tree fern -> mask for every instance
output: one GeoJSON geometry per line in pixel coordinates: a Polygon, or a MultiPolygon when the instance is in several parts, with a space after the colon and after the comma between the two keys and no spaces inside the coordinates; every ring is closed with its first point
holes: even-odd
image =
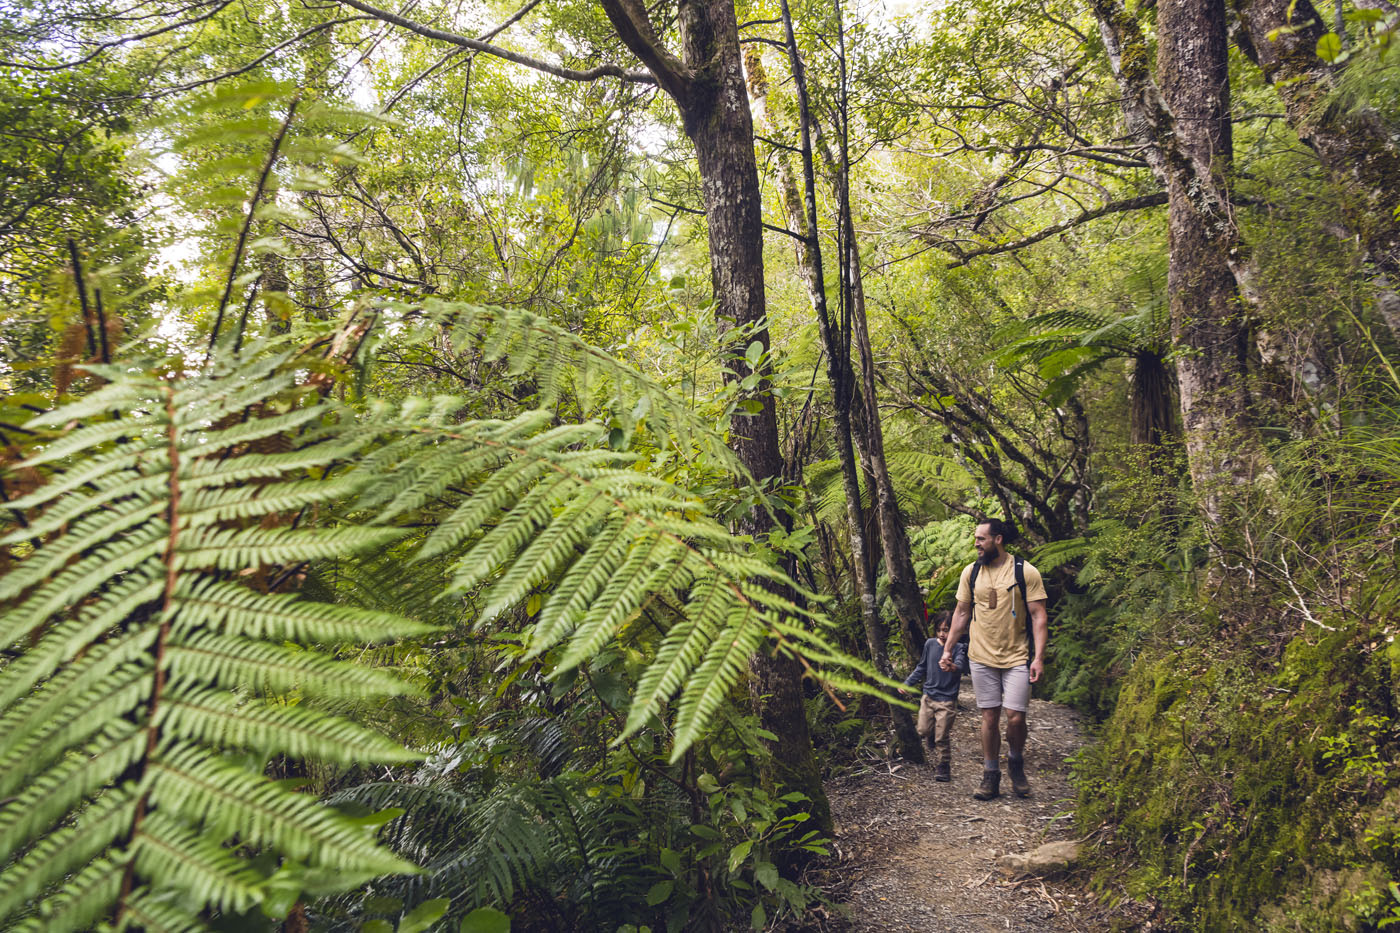
{"type": "MultiPolygon", "coordinates": [[[[26,555],[0,582],[0,639],[19,656],[0,672],[0,783],[15,795],[0,811],[0,905],[12,922],[75,930],[105,917],[159,928],[186,929],[171,904],[198,911],[244,911],[271,898],[271,880],[252,870],[242,850],[274,851],[297,872],[342,887],[412,866],[377,845],[364,828],[265,778],[257,765],[275,755],[337,762],[406,761],[416,757],[359,725],[282,697],[353,698],[410,689],[395,679],[295,645],[375,642],[431,629],[376,608],[326,604],[268,590],[311,565],[325,569],[357,553],[394,551],[425,566],[438,598],[471,594],[485,622],[534,597],[539,607],[525,636],[526,660],[548,654],[556,674],[582,666],[613,640],[659,629],[657,656],[643,672],[622,733],[630,736],[676,701],[672,755],[678,761],[738,686],[754,651],[786,651],[812,658],[842,688],[870,689],[838,672],[866,670],[825,643],[822,616],[785,595],[797,590],[766,552],[726,531],[698,497],[641,470],[638,455],[616,450],[609,425],[557,423],[552,412],[535,410],[508,421],[460,421],[461,398],[369,401],[358,414],[294,384],[305,359],[251,348],[248,361],[189,376],[128,365],[92,368],[108,383],[89,396],[26,424],[42,438],[23,468],[47,471],[46,483],[9,505],[24,521],[0,540],[26,555]]],[[[507,332],[532,333],[530,320],[508,318],[488,352],[519,346],[507,332]]]]}
{"type": "Polygon", "coordinates": [[[424,316],[430,328],[419,332],[419,339],[443,335],[458,353],[478,353],[484,361],[501,364],[509,375],[530,379],[535,389],[534,407],[551,410],[565,396],[575,398],[584,417],[603,411],[627,435],[645,420],[659,445],[672,448],[687,460],[699,454],[724,471],[752,480],[716,425],[700,415],[668,387],[548,319],[524,310],[432,300],[421,304],[389,306],[401,313],[424,316]]]}
{"type": "Polygon", "coordinates": [[[674,696],[680,695],[673,754],[678,760],[741,678],[749,654],[771,640],[773,649],[813,653],[844,663],[821,637],[822,618],[779,594],[793,588],[786,576],[710,516],[702,499],[636,468],[637,455],[613,450],[603,424],[555,425],[549,412],[530,412],[509,421],[452,422],[458,401],[440,399],[378,406],[353,429],[368,450],[358,468],[392,479],[367,488],[361,504],[385,521],[408,518],[431,527],[419,553],[423,560],[452,554],[448,592],[475,592],[483,608],[477,621],[489,621],[534,593],[541,605],[527,636],[529,658],[557,649],[554,670],[563,674],[586,662],[604,646],[640,624],[648,607],[668,630],[657,658],[642,677],[622,734],[633,734],[674,696]]]}
{"type": "Polygon", "coordinates": [[[27,464],[51,471],[46,484],[10,505],[33,518],[0,541],[29,550],[25,559],[0,581],[0,639],[24,651],[0,673],[0,785],[11,799],[0,808],[0,913],[14,929],[82,929],[105,917],[151,929],[193,930],[200,909],[245,910],[268,897],[268,883],[228,841],[274,850],[290,863],[335,872],[346,886],[372,876],[411,869],[352,821],[266,778],[256,764],[274,755],[331,760],[407,761],[418,757],[348,720],[276,699],[282,694],[339,696],[405,692],[398,679],[287,645],[287,641],[362,642],[414,634],[427,628],[381,612],[311,603],[234,582],[267,568],[382,546],[402,534],[383,527],[276,527],[279,513],[346,497],[362,482],[361,474],[324,478],[325,470],[354,450],[319,422],[329,414],[319,399],[296,401],[292,358],[274,354],[223,370],[187,378],[129,367],[94,367],[110,384],[79,401],[30,421],[30,431],[78,425],[41,444],[27,464]],[[254,453],[258,440],[275,435],[290,438],[283,453],[254,453]],[[256,417],[254,405],[287,409],[269,417],[256,417]]]}

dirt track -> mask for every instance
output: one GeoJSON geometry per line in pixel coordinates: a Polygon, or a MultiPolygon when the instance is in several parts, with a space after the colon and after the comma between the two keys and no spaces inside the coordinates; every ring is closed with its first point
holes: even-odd
{"type": "Polygon", "coordinates": [[[863,771],[830,782],[827,786],[836,826],[835,854],[843,899],[853,913],[847,930],[934,933],[983,933],[1013,931],[1061,933],[1109,930],[1101,908],[1082,889],[1083,876],[1074,873],[1048,880],[1012,880],[994,866],[997,856],[1028,851],[1046,842],[1074,838],[1073,798],[1067,760],[1086,741],[1078,714],[1061,705],[1035,700],[1028,715],[1027,771],[1034,793],[1023,800],[1009,795],[1009,780],[1003,775],[1004,797],[982,803],[970,796],[980,780],[981,758],[977,731],[978,715],[966,677],[953,737],[953,781],[935,783],[931,767],[877,762],[863,771]]]}

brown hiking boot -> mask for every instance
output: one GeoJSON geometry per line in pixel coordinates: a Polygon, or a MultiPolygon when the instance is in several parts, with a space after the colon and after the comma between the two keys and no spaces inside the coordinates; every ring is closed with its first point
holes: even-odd
{"type": "Polygon", "coordinates": [[[941,761],[937,763],[935,771],[935,781],[940,782],[948,782],[951,780],[950,767],[950,763],[946,761],[941,761]]]}
{"type": "Polygon", "coordinates": [[[990,800],[999,796],[999,788],[1001,775],[1000,771],[992,771],[984,769],[980,786],[974,793],[973,797],[978,800],[990,800]]]}
{"type": "Polygon", "coordinates": [[[1023,759],[1008,759],[1008,773],[1010,777],[1013,791],[1016,796],[1024,798],[1030,795],[1031,788],[1025,776],[1023,759]]]}

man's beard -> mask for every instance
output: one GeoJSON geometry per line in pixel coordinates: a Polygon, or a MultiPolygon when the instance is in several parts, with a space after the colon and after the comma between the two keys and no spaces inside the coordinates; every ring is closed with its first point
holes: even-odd
{"type": "Polygon", "coordinates": [[[982,566],[988,566],[1000,558],[1000,549],[994,546],[979,553],[977,560],[982,566]]]}

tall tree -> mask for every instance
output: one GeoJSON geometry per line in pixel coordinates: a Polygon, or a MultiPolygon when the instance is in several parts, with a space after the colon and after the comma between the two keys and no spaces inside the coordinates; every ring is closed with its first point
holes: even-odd
{"type": "MultiPolygon", "coordinates": [[[[497,56],[573,81],[612,76],[635,82],[654,82],[674,100],[696,151],[703,192],[716,316],[732,334],[728,358],[729,378],[739,381],[752,374],[759,378],[750,399],[758,404],[753,414],[737,414],[732,433],[733,448],[754,479],[765,485],[781,482],[783,468],[771,374],[762,253],[761,195],[753,146],[753,128],[742,68],[737,21],[732,0],[683,0],[676,9],[682,47],[679,57],[664,45],[653,26],[647,8],[637,0],[600,0],[619,38],[647,68],[646,72],[629,71],[610,64],[583,72],[536,60],[483,42],[420,24],[357,0],[341,0],[345,4],[424,35],[497,56]],[[755,363],[742,352],[755,341],[764,353],[755,363]]],[[[772,654],[761,652],[752,658],[752,696],[763,727],[776,738],[766,743],[772,757],[769,783],[807,795],[817,827],[830,831],[830,812],[813,755],[802,687],[802,670],[797,659],[780,650],[772,654]]],[[[741,522],[744,531],[759,541],[791,517],[757,504],[741,522]]]]}
{"type": "Polygon", "coordinates": [[[1158,82],[1152,81],[1147,43],[1136,21],[1118,0],[1094,0],[1094,8],[1111,62],[1123,93],[1123,109],[1132,134],[1143,144],[1145,158],[1168,190],[1169,222],[1168,301],[1188,465],[1209,530],[1216,533],[1227,525],[1224,507],[1228,487],[1247,484],[1267,468],[1246,382],[1249,333],[1248,312],[1255,304],[1253,268],[1229,202],[1228,177],[1232,160],[1226,18],[1224,0],[1165,0],[1158,5],[1158,82]]]}

